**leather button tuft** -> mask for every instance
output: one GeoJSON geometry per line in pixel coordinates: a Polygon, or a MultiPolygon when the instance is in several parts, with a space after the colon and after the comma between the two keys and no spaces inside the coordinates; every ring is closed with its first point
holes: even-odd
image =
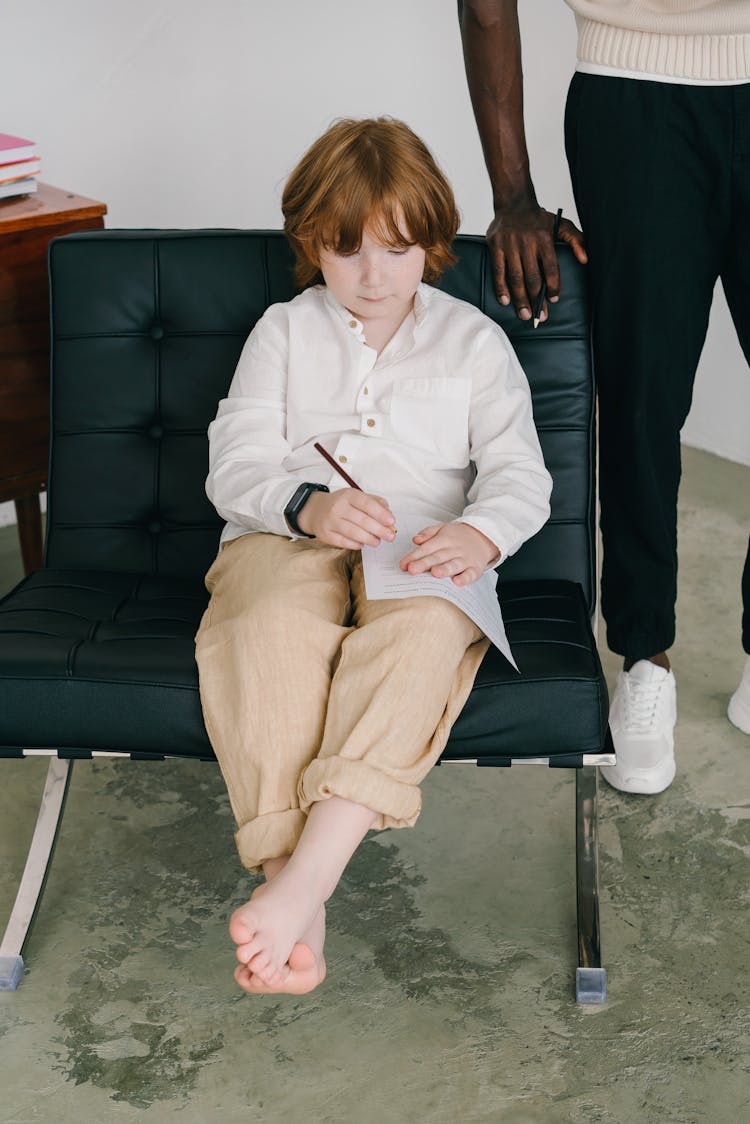
{"type": "Polygon", "coordinates": [[[158,324],[154,324],[150,329],[149,333],[152,339],[156,341],[161,340],[164,336],[164,330],[162,326],[158,324]]]}
{"type": "Polygon", "coordinates": [[[161,529],[161,524],[158,520],[154,520],[149,523],[147,528],[150,534],[156,534],[160,533],[161,529]]]}
{"type": "Polygon", "coordinates": [[[152,439],[158,439],[162,437],[164,432],[162,425],[155,424],[149,429],[148,434],[152,439]]]}

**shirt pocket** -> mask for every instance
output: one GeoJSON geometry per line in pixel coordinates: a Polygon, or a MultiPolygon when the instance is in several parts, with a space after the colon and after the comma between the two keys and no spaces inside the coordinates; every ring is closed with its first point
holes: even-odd
{"type": "Polygon", "coordinates": [[[415,451],[426,453],[441,467],[465,468],[469,462],[469,409],[471,390],[470,379],[444,377],[405,378],[394,384],[391,400],[391,424],[394,439],[415,451]]]}

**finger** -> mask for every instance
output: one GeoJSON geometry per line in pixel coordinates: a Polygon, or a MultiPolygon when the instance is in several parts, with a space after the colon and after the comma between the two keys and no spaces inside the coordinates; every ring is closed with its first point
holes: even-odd
{"type": "Polygon", "coordinates": [[[317,536],[330,545],[339,546],[348,549],[359,549],[365,545],[373,547],[380,545],[380,538],[364,531],[355,524],[342,520],[337,520],[336,522],[322,529],[322,533],[317,536]]]}
{"type": "Polygon", "coordinates": [[[381,522],[362,512],[358,511],[349,515],[342,515],[341,520],[348,526],[339,528],[350,535],[356,535],[353,529],[357,528],[370,538],[361,540],[369,545],[376,545],[383,539],[392,542],[395,537],[395,532],[392,524],[385,525],[381,522]],[[377,540],[374,544],[368,540],[373,537],[377,540]]]}
{"type": "Polygon", "coordinates": [[[585,247],[585,241],[583,233],[569,220],[562,220],[558,234],[560,240],[571,246],[575,256],[582,265],[588,263],[588,256],[585,247]]]}
{"type": "Polygon", "coordinates": [[[401,569],[413,574],[422,573],[427,569],[422,560],[422,556],[416,552],[411,552],[400,559],[399,565],[401,569]]]}
{"type": "Polygon", "coordinates": [[[354,491],[349,500],[352,507],[367,514],[373,519],[386,526],[393,526],[395,518],[387,503],[379,498],[367,493],[354,491]]]}
{"type": "Polygon", "coordinates": [[[524,248],[522,259],[526,291],[530,300],[532,309],[536,308],[542,288],[543,276],[536,243],[524,248]]]}
{"type": "Polygon", "coordinates": [[[419,554],[409,562],[407,567],[411,573],[423,572],[435,566],[449,561],[452,555],[451,550],[443,550],[419,554]]]}
{"type": "Polygon", "coordinates": [[[420,544],[430,540],[432,538],[441,530],[444,525],[442,524],[437,524],[423,529],[412,537],[412,541],[420,544]]]}
{"type": "Polygon", "coordinates": [[[378,545],[381,540],[393,541],[396,536],[396,528],[393,523],[384,524],[359,508],[351,507],[349,509],[339,513],[335,527],[331,528],[352,537],[357,538],[368,545],[378,545]],[[375,542],[370,541],[373,537],[375,542]]]}
{"type": "MultiPolygon", "coordinates": [[[[352,535],[353,528],[363,528],[378,539],[395,537],[395,523],[392,515],[371,497],[359,498],[362,494],[355,492],[346,495],[342,493],[340,498],[331,508],[328,513],[327,525],[324,529],[330,532],[339,533],[343,532],[352,535]]],[[[367,545],[376,545],[374,542],[367,545]]]]}
{"type": "Polygon", "coordinates": [[[502,249],[491,241],[491,251],[493,262],[493,276],[495,291],[499,302],[505,306],[509,305],[511,299],[507,283],[506,270],[506,260],[505,255],[502,249]]]}
{"type": "Polygon", "coordinates": [[[457,548],[456,545],[446,541],[432,539],[425,543],[418,545],[406,555],[404,556],[407,561],[417,561],[425,558],[431,556],[439,561],[445,561],[449,558],[456,555],[457,548]]]}
{"type": "Polygon", "coordinates": [[[481,571],[473,567],[468,567],[459,574],[451,579],[456,586],[465,586],[477,580],[481,575],[481,571]]]}
{"type": "Polygon", "coordinates": [[[437,565],[431,568],[431,572],[436,578],[454,577],[460,574],[466,569],[466,560],[459,558],[452,558],[437,565]]]}
{"type": "Polygon", "coordinates": [[[360,524],[352,520],[341,519],[332,530],[333,534],[338,534],[356,543],[357,548],[366,545],[372,547],[378,547],[383,539],[389,536],[393,538],[393,532],[389,532],[378,523],[379,531],[373,533],[365,528],[360,524]]]}
{"type": "Polygon", "coordinates": [[[547,297],[549,301],[555,302],[559,299],[560,291],[560,275],[557,254],[551,237],[542,239],[539,249],[542,269],[546,281],[547,297]]]}
{"type": "Polygon", "coordinates": [[[531,319],[531,302],[526,288],[523,265],[520,255],[517,251],[508,257],[507,275],[511,293],[518,317],[523,320],[531,319]]]}

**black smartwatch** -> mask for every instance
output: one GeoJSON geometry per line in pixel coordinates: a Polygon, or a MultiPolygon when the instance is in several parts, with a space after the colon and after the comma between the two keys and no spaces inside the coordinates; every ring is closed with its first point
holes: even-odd
{"type": "Polygon", "coordinates": [[[295,534],[303,537],[314,538],[314,535],[309,535],[302,531],[297,522],[297,517],[308,500],[314,492],[329,492],[330,490],[326,485],[315,483],[305,482],[298,487],[284,510],[284,516],[289,527],[295,534]]]}

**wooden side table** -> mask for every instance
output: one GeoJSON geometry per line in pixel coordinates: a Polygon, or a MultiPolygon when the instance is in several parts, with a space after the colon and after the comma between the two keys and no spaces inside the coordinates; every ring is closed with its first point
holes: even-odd
{"type": "Polygon", "coordinates": [[[50,352],[47,247],[50,239],[66,233],[104,227],[105,204],[41,183],[36,194],[0,201],[0,502],[14,499],[23,564],[26,573],[42,565],[42,540],[39,495],[46,487],[49,439],[49,356],[50,352]]]}

